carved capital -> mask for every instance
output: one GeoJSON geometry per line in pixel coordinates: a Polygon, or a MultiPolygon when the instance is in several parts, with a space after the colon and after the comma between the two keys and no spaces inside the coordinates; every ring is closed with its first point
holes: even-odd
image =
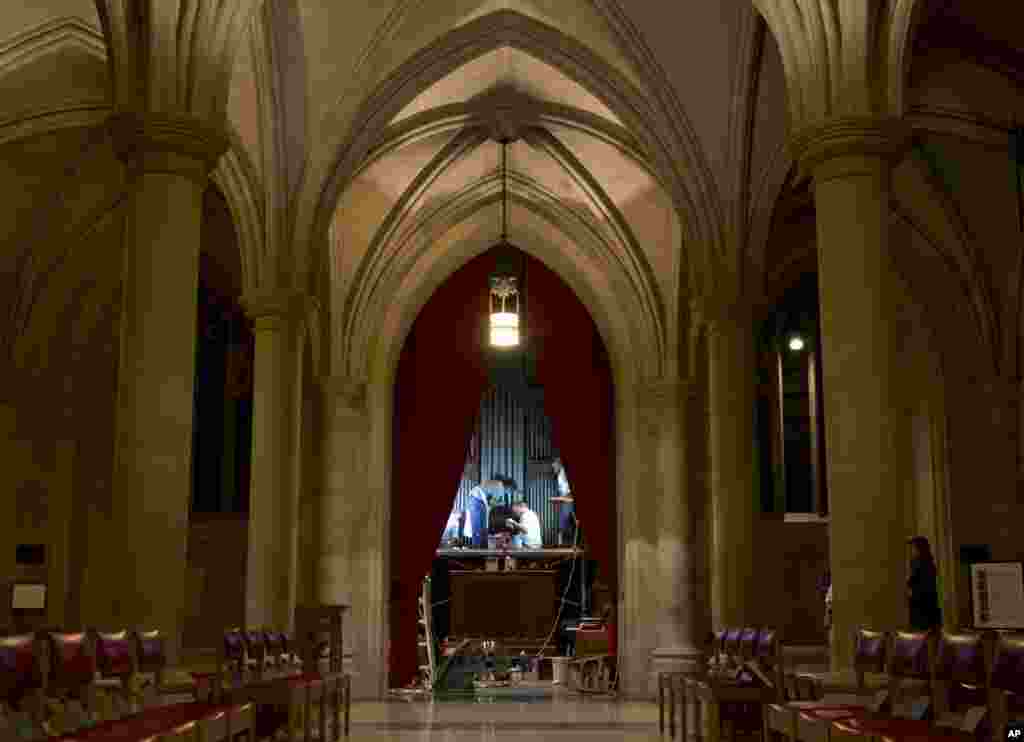
{"type": "Polygon", "coordinates": [[[149,114],[143,115],[122,112],[113,114],[107,121],[117,153],[131,168],[144,173],[166,173],[179,175],[205,185],[210,172],[215,168],[220,157],[228,150],[230,144],[225,132],[194,117],[186,115],[149,114]]]}
{"type": "Polygon", "coordinates": [[[263,329],[280,327],[286,322],[301,318],[315,306],[314,301],[307,295],[296,290],[286,289],[272,291],[260,292],[243,296],[241,302],[246,313],[255,324],[257,329],[263,329]]]}
{"type": "Polygon", "coordinates": [[[791,144],[794,156],[804,174],[816,178],[820,177],[823,166],[844,158],[855,157],[875,157],[891,163],[899,159],[910,145],[910,129],[905,123],[897,119],[885,119],[866,117],[845,117],[831,120],[823,124],[806,128],[793,137],[791,144]]]}

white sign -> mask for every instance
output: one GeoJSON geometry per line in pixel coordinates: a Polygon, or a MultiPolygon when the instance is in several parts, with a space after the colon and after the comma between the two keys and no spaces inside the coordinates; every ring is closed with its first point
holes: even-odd
{"type": "Polygon", "coordinates": [[[1009,629],[1024,628],[1024,565],[1019,562],[990,562],[971,564],[971,584],[974,627],[981,629],[1009,629]]]}
{"type": "Polygon", "coordinates": [[[12,594],[12,610],[43,610],[46,606],[46,585],[42,584],[14,584],[12,594]]]}

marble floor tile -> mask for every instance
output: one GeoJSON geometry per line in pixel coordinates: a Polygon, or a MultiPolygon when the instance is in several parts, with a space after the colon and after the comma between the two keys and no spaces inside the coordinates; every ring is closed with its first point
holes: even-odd
{"type": "Polygon", "coordinates": [[[524,739],[593,742],[605,740],[660,740],[657,724],[657,706],[652,703],[619,702],[575,697],[550,696],[526,701],[514,699],[474,700],[470,699],[428,700],[393,699],[386,702],[353,704],[351,740],[449,740],[453,742],[520,740],[524,739]]]}

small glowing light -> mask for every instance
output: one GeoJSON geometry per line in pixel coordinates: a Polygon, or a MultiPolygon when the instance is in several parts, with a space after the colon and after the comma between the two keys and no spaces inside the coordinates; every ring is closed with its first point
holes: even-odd
{"type": "Polygon", "coordinates": [[[518,346],[519,342],[519,317],[517,313],[511,312],[495,312],[490,315],[490,342],[492,346],[505,348],[518,346]]]}
{"type": "Polygon", "coordinates": [[[803,349],[805,344],[803,339],[799,336],[795,336],[790,339],[788,346],[790,350],[795,351],[799,351],[803,349]]]}

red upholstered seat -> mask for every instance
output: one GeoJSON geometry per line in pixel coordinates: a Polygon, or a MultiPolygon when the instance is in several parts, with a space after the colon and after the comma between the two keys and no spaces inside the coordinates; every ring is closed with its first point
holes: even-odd
{"type": "Polygon", "coordinates": [[[820,706],[816,708],[808,708],[799,710],[799,715],[801,719],[808,721],[826,721],[830,722],[840,720],[850,719],[868,714],[867,709],[862,707],[842,706],[820,706]]]}
{"type": "Polygon", "coordinates": [[[323,684],[324,680],[321,674],[316,672],[310,672],[272,679],[266,682],[274,683],[274,682],[286,684],[291,687],[304,687],[308,686],[315,687],[323,684]]]}
{"type": "Polygon", "coordinates": [[[96,669],[96,661],[85,633],[54,633],[48,634],[51,648],[49,686],[54,690],[71,690],[85,686],[92,682],[96,669]]]}
{"type": "Polygon", "coordinates": [[[865,736],[891,735],[900,737],[907,736],[927,735],[932,732],[932,726],[928,720],[895,719],[871,719],[860,717],[855,717],[833,722],[833,728],[845,734],[865,736]]]}
{"type": "Polygon", "coordinates": [[[240,712],[245,707],[236,705],[197,703],[186,703],[160,707],[154,707],[140,713],[121,719],[103,722],[87,729],[80,730],[56,739],[66,742],[73,740],[81,741],[128,742],[132,740],[143,740],[175,729],[186,724],[213,719],[222,714],[240,712]]]}
{"type": "Polygon", "coordinates": [[[954,733],[932,733],[928,734],[911,735],[889,734],[882,734],[877,738],[882,742],[963,742],[967,738],[963,735],[954,733]]]}

